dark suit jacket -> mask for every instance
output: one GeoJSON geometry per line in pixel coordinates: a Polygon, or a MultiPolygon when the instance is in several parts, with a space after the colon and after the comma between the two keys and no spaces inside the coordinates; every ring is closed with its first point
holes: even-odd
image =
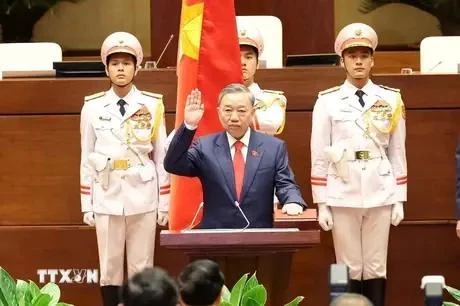
{"type": "Polygon", "coordinates": [[[460,139],[459,139],[456,150],[456,215],[458,220],[460,220],[460,139]]]}
{"type": "MultiPolygon", "coordinates": [[[[247,224],[243,216],[235,205],[236,195],[232,160],[227,136],[225,132],[216,133],[199,138],[192,144],[195,131],[188,130],[183,124],[177,131],[170,145],[164,161],[166,171],[178,175],[193,177],[198,177],[202,183],[204,207],[201,228],[243,228],[247,224]]],[[[268,228],[273,226],[273,193],[276,186],[276,194],[281,203],[297,203],[306,206],[301,196],[299,188],[295,183],[293,174],[289,167],[285,143],[281,140],[272,136],[265,135],[251,130],[247,156],[246,158],[243,188],[240,201],[240,206],[250,222],[250,227],[268,228]]]]}

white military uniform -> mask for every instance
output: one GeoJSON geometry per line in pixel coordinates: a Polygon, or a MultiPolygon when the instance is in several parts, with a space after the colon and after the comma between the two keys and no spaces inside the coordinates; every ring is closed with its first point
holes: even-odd
{"type": "Polygon", "coordinates": [[[113,285],[123,284],[124,248],[126,244],[128,267],[128,277],[148,266],[153,266],[157,211],[168,212],[169,197],[169,177],[163,167],[165,152],[166,134],[164,118],[164,107],[161,95],[138,91],[134,86],[124,98],[126,113],[122,117],[118,103],[120,99],[112,89],[85,98],[81,114],[81,166],[80,170],[81,182],[81,208],[83,212],[94,212],[95,216],[100,266],[100,286],[113,285]]]}
{"type": "MultiPolygon", "coordinates": [[[[287,100],[282,91],[262,90],[257,83],[252,83],[248,88],[255,97],[255,110],[252,122],[252,127],[259,132],[271,135],[275,135],[279,134],[283,131],[285,123],[285,117],[287,100]]],[[[274,203],[276,204],[280,202],[274,193],[274,203]]]]}
{"type": "MultiPolygon", "coordinates": [[[[257,83],[253,83],[247,87],[254,96],[256,100],[254,106],[256,110],[253,119],[252,126],[256,131],[271,135],[276,135],[281,133],[284,127],[287,100],[282,91],[262,90],[257,83]]],[[[257,55],[259,56],[263,53],[264,47],[263,38],[258,28],[252,24],[241,19],[237,19],[238,38],[240,46],[251,46],[257,50],[257,55]]]]}
{"type": "Polygon", "coordinates": [[[405,148],[405,113],[404,106],[399,90],[376,85],[370,81],[362,88],[365,104],[362,108],[356,95],[357,88],[347,81],[342,85],[320,93],[313,110],[311,148],[311,181],[314,203],[325,203],[331,208],[334,223],[333,236],[337,262],[348,265],[352,279],[362,280],[386,277],[386,262],[391,213],[391,205],[400,202],[405,202],[407,197],[407,172],[405,148]]]}

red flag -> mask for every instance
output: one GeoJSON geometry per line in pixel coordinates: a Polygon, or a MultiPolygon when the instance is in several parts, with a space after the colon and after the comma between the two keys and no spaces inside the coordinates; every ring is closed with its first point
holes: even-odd
{"type": "MultiPolygon", "coordinates": [[[[231,83],[242,83],[242,78],[239,46],[236,27],[236,20],[234,4],[234,0],[182,0],[182,6],[177,69],[178,79],[178,84],[175,127],[177,128],[183,123],[184,109],[186,97],[194,87],[200,89],[205,107],[204,115],[199,125],[196,137],[223,130],[218,118],[216,107],[218,95],[225,86],[231,83]]],[[[196,178],[188,178],[173,175],[171,181],[171,198],[169,227],[173,230],[185,229],[189,226],[202,201],[202,191],[200,181],[196,178]]],[[[192,223],[199,224],[200,216],[192,223]]]]}

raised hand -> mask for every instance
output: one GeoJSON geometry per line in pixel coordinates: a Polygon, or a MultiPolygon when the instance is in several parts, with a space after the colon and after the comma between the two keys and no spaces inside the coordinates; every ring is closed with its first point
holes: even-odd
{"type": "Polygon", "coordinates": [[[193,126],[197,126],[201,119],[204,113],[204,105],[201,100],[201,93],[198,88],[194,88],[188,96],[185,104],[184,115],[184,120],[187,125],[193,126]]]}

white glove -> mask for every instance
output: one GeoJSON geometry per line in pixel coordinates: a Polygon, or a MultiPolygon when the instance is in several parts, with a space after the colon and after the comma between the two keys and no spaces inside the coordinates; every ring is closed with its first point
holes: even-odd
{"type": "Polygon", "coordinates": [[[391,218],[391,224],[394,226],[398,226],[400,222],[404,219],[404,210],[403,203],[401,202],[396,202],[396,203],[392,205],[391,218]]]}
{"type": "Polygon", "coordinates": [[[318,222],[321,227],[324,231],[328,231],[332,229],[333,225],[333,219],[331,211],[329,207],[324,203],[318,203],[318,222]]]}
{"type": "Polygon", "coordinates": [[[166,212],[158,211],[157,220],[158,225],[162,226],[166,226],[168,222],[169,218],[169,216],[168,212],[166,212]]]}
{"type": "Polygon", "coordinates": [[[284,213],[290,215],[299,215],[303,213],[303,209],[302,205],[295,203],[287,203],[283,205],[282,209],[282,213],[284,213]]]}
{"type": "Polygon", "coordinates": [[[83,222],[88,225],[91,226],[95,226],[94,212],[85,212],[83,216],[83,222]]]}

